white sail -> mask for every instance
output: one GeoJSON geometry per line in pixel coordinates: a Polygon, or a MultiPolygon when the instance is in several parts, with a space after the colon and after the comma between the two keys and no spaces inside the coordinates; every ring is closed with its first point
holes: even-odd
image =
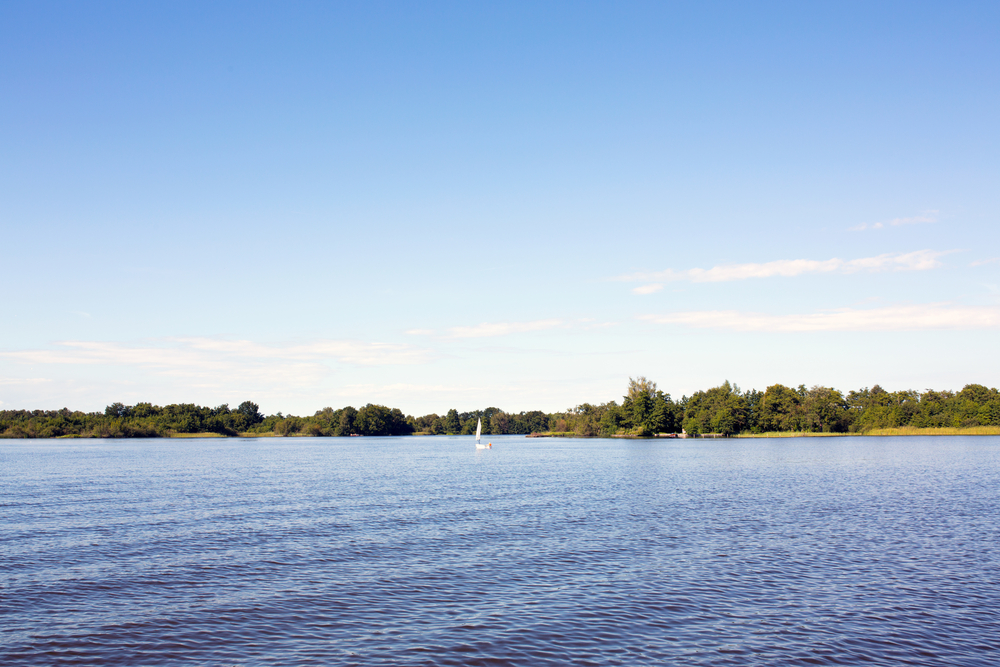
{"type": "Polygon", "coordinates": [[[481,418],[477,420],[476,441],[478,447],[481,443],[481,418]]]}

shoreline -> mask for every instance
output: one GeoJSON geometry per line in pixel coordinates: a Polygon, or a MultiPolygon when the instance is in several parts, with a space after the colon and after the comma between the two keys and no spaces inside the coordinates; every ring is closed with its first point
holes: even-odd
{"type": "Polygon", "coordinates": [[[774,432],[757,434],[749,433],[734,435],[733,438],[766,438],[799,437],[837,437],[870,436],[882,437],[897,436],[927,436],[931,435],[954,436],[992,436],[1000,435],[1000,426],[977,426],[975,427],[900,427],[873,429],[867,431],[850,433],[796,432],[774,432]]]}
{"type": "Polygon", "coordinates": [[[861,432],[818,432],[796,431],[756,433],[743,433],[726,436],[719,434],[708,434],[693,436],[682,434],[659,434],[651,436],[640,436],[624,434],[617,434],[609,436],[587,436],[570,432],[545,432],[529,434],[524,437],[531,438],[588,438],[656,440],[689,440],[693,439],[706,440],[729,438],[756,439],[780,438],[821,437],[850,437],[869,436],[880,437],[905,436],[1000,436],[1000,426],[977,426],[973,427],[901,427],[874,429],[861,432]]]}

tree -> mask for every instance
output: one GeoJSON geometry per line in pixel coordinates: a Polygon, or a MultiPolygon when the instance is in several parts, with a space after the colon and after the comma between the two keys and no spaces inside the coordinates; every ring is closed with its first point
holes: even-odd
{"type": "Polygon", "coordinates": [[[106,416],[117,418],[123,418],[129,416],[130,411],[129,407],[119,402],[116,402],[106,407],[105,412],[106,416]]]}
{"type": "Polygon", "coordinates": [[[649,380],[644,376],[639,376],[636,379],[629,378],[628,398],[635,400],[638,395],[645,395],[651,399],[658,389],[656,383],[649,380]]]}
{"type": "Polygon", "coordinates": [[[652,434],[661,433],[674,433],[679,432],[682,412],[672,400],[670,395],[657,390],[653,403],[652,411],[645,425],[647,431],[652,434]]]}
{"type": "MultiPolygon", "coordinates": [[[[496,411],[491,416],[489,422],[489,428],[488,433],[495,434],[507,434],[511,432],[514,423],[512,417],[508,414],[501,411],[496,411]]],[[[487,427],[486,421],[483,428],[487,427]]]]}
{"type": "Polygon", "coordinates": [[[448,434],[459,434],[461,430],[461,422],[457,410],[453,408],[448,411],[445,420],[445,427],[448,434]]]}
{"type": "Polygon", "coordinates": [[[797,392],[781,384],[776,384],[767,388],[760,400],[758,420],[760,432],[794,431],[799,430],[800,396],[797,392]]]}
{"type": "Polygon", "coordinates": [[[980,409],[978,415],[978,420],[981,425],[987,426],[1000,426],[1000,398],[996,398],[983,405],[980,409]]]}
{"type": "Polygon", "coordinates": [[[341,412],[339,423],[336,434],[340,436],[349,436],[356,433],[355,426],[355,421],[358,411],[351,406],[346,406],[341,412]]]}
{"type": "Polygon", "coordinates": [[[616,401],[611,401],[605,405],[605,409],[599,420],[600,429],[600,433],[605,436],[610,436],[615,434],[623,427],[625,420],[623,413],[624,411],[622,407],[617,405],[616,401]]]}
{"type": "Polygon", "coordinates": [[[521,412],[517,419],[517,432],[522,433],[535,433],[544,432],[549,429],[549,420],[548,415],[540,411],[521,412]]]}
{"type": "Polygon", "coordinates": [[[259,406],[251,401],[244,401],[239,405],[235,411],[245,417],[245,421],[250,427],[263,421],[264,417],[259,411],[259,406]]]}
{"type": "Polygon", "coordinates": [[[719,433],[725,435],[730,435],[741,432],[746,429],[747,417],[746,401],[739,391],[738,387],[726,381],[723,385],[704,391],[696,392],[687,400],[683,425],[688,434],[695,435],[710,433],[719,433]]]}
{"type": "Polygon", "coordinates": [[[142,419],[156,416],[160,413],[160,409],[147,402],[138,402],[131,410],[131,416],[138,419],[142,419]]]}
{"type": "Polygon", "coordinates": [[[968,384],[957,394],[957,398],[971,401],[978,406],[983,406],[992,399],[997,397],[997,389],[991,390],[983,385],[977,384],[968,384]]]}
{"type": "Polygon", "coordinates": [[[371,404],[370,403],[359,409],[355,422],[355,429],[358,434],[368,436],[374,436],[389,435],[388,420],[389,409],[384,406],[371,404]]]}
{"type": "Polygon", "coordinates": [[[359,435],[376,436],[402,435],[412,433],[411,428],[402,412],[397,408],[391,409],[385,406],[370,403],[358,410],[354,423],[356,431],[359,435]]]}
{"type": "Polygon", "coordinates": [[[764,392],[754,389],[744,393],[744,397],[747,407],[747,429],[755,433],[762,432],[760,421],[760,410],[764,392]]]}
{"type": "Polygon", "coordinates": [[[631,422],[638,435],[650,435],[655,433],[655,427],[651,422],[651,418],[653,413],[654,403],[653,398],[647,392],[637,392],[634,397],[630,395],[625,401],[631,400],[631,422]]]}
{"type": "Polygon", "coordinates": [[[802,427],[814,432],[845,432],[849,429],[851,416],[844,395],[832,388],[815,386],[807,392],[805,400],[802,405],[802,427]]]}

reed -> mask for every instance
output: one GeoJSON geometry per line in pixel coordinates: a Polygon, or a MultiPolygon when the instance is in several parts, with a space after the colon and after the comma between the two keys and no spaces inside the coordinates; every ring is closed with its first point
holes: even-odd
{"type": "Polygon", "coordinates": [[[784,432],[745,433],[732,436],[738,438],[784,438],[807,437],[836,437],[853,435],[848,433],[818,432],[792,431],[784,432]]]}
{"type": "Polygon", "coordinates": [[[732,437],[741,438],[782,438],[805,437],[858,436],[912,436],[921,435],[925,436],[940,435],[1000,435],[1000,426],[981,426],[960,428],[956,427],[922,427],[901,427],[873,429],[864,432],[848,433],[831,433],[792,431],[788,432],[744,433],[732,437]]]}
{"type": "Polygon", "coordinates": [[[879,436],[929,435],[1000,435],[1000,426],[976,426],[963,428],[949,427],[930,427],[926,428],[910,427],[904,427],[873,429],[860,434],[862,435],[879,436]]]}

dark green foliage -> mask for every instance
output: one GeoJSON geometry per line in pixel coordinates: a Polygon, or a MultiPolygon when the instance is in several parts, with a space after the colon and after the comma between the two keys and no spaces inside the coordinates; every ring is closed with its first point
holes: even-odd
{"type": "Polygon", "coordinates": [[[760,399],[758,414],[758,427],[760,432],[787,431],[801,430],[800,425],[802,396],[793,390],[777,383],[767,388],[760,399]]]}
{"type": "Polygon", "coordinates": [[[450,408],[445,419],[445,429],[448,434],[457,434],[461,432],[461,422],[457,410],[450,408]]]}
{"type": "Polygon", "coordinates": [[[757,390],[751,390],[744,393],[747,409],[747,428],[752,432],[758,433],[764,431],[761,427],[761,412],[764,393],[757,390]]]}
{"type": "Polygon", "coordinates": [[[175,433],[215,433],[234,436],[247,429],[240,413],[230,412],[226,404],[215,408],[202,407],[192,404],[173,404],[162,407],[142,402],[130,407],[117,401],[106,407],[103,413],[71,412],[65,408],[59,411],[0,411],[0,437],[52,437],[69,436],[109,438],[166,436],[175,433]]]}
{"type": "Polygon", "coordinates": [[[119,402],[116,402],[106,407],[104,414],[109,417],[116,418],[123,418],[129,416],[130,408],[119,402]]]}
{"type": "Polygon", "coordinates": [[[688,400],[683,422],[683,429],[690,435],[709,434],[732,435],[746,430],[748,419],[747,403],[737,387],[726,381],[723,385],[704,391],[697,392],[688,400]]]}
{"type": "Polygon", "coordinates": [[[444,418],[440,417],[435,413],[413,419],[414,432],[437,435],[443,434],[460,435],[470,435],[475,433],[478,420],[482,419],[482,433],[487,435],[498,434],[526,434],[534,432],[546,431],[549,427],[549,415],[539,411],[507,413],[494,406],[485,409],[459,413],[456,409],[450,409],[444,418]]]}
{"type": "Polygon", "coordinates": [[[334,435],[345,436],[356,435],[355,422],[358,412],[355,408],[348,406],[341,411],[338,422],[339,426],[334,435]]]}
{"type": "Polygon", "coordinates": [[[801,403],[802,417],[800,423],[803,430],[814,432],[824,432],[843,433],[849,430],[851,417],[847,402],[842,393],[832,388],[822,387],[814,387],[805,393],[804,399],[801,403]]]}
{"type": "Polygon", "coordinates": [[[507,413],[495,407],[468,412],[448,411],[444,418],[435,413],[416,418],[404,415],[399,409],[369,403],[360,409],[327,407],[310,417],[283,416],[281,412],[265,417],[254,402],[244,401],[234,410],[223,404],[213,409],[190,404],[172,404],[161,407],[144,401],[131,406],[116,402],[107,406],[103,412],[0,410],[0,437],[17,438],[86,437],[115,438],[167,436],[173,434],[215,433],[224,435],[257,434],[325,436],[431,434],[473,434],[480,418],[484,434],[526,434],[552,431],[574,433],[583,436],[647,436],[676,433],[684,429],[689,435],[750,432],[793,431],[844,433],[896,427],[951,427],[1000,426],[1000,392],[977,384],[966,385],[961,391],[886,391],[877,385],[848,393],[846,397],[838,390],[820,386],[791,388],[776,383],[762,392],[754,390],[743,392],[729,382],[675,401],[642,376],[629,380],[629,387],[621,405],[613,401],[599,405],[584,403],[564,413],[549,414],[539,411],[507,413]]]}
{"type": "Polygon", "coordinates": [[[359,435],[376,436],[405,435],[413,432],[402,412],[395,408],[391,409],[381,405],[368,404],[358,411],[355,423],[355,427],[359,435]]]}
{"type": "MultiPolygon", "coordinates": [[[[260,423],[264,420],[264,416],[259,412],[259,408],[257,404],[249,401],[245,401],[238,406],[235,412],[242,416],[245,424],[249,427],[260,423]]],[[[228,406],[224,405],[226,412],[228,415],[228,406]]]]}

